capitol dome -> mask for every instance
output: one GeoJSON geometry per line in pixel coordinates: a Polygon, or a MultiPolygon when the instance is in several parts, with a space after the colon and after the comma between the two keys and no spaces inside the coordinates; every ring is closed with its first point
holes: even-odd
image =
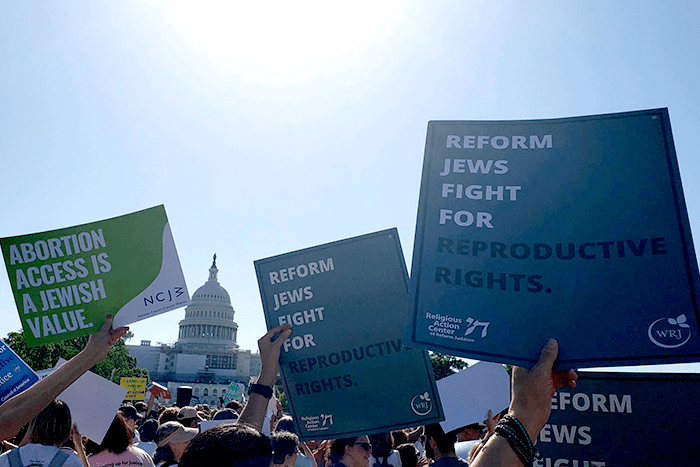
{"type": "Polygon", "coordinates": [[[205,349],[215,347],[232,349],[239,348],[236,342],[238,325],[233,320],[235,311],[232,306],[229,294],[218,282],[218,269],[216,265],[216,254],[209,272],[209,277],[205,284],[198,288],[192,296],[190,303],[185,309],[185,318],[179,324],[179,334],[178,343],[185,347],[205,349]]]}

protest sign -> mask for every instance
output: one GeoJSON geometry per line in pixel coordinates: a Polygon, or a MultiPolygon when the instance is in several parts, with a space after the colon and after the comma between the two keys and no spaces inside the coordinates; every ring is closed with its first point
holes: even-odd
{"type": "Polygon", "coordinates": [[[697,465],[697,424],[698,414],[697,397],[700,392],[700,375],[692,374],[592,373],[580,371],[576,389],[564,388],[552,397],[552,416],[539,434],[537,447],[544,457],[532,464],[537,467],[571,467],[634,466],[651,465],[658,467],[688,465],[697,465]]]}
{"type": "Polygon", "coordinates": [[[666,109],[549,120],[513,121],[429,122],[411,274],[412,315],[409,344],[482,360],[533,366],[549,337],[558,339],[560,346],[557,368],[697,361],[700,356],[697,266],[666,109]]]}
{"type": "Polygon", "coordinates": [[[105,315],[114,314],[114,327],[125,325],[184,306],[189,302],[189,296],[163,205],[107,220],[57,230],[0,239],[5,262],[28,347],[72,338],[93,333],[101,327],[105,315]]]}
{"type": "Polygon", "coordinates": [[[0,340],[0,405],[15,395],[20,393],[27,389],[39,379],[38,375],[8,346],[4,341],[0,340]]]}
{"type": "Polygon", "coordinates": [[[487,419],[489,409],[495,414],[508,407],[510,402],[510,378],[503,365],[484,362],[479,362],[461,371],[437,381],[437,385],[446,419],[440,423],[444,433],[475,423],[482,423],[487,419]]]}
{"type": "Polygon", "coordinates": [[[241,383],[231,382],[225,392],[222,392],[222,397],[226,403],[235,400],[240,400],[244,399],[245,395],[245,385],[241,383]]]}
{"type": "Polygon", "coordinates": [[[407,274],[396,228],[256,261],[255,266],[268,329],[289,322],[295,331],[283,345],[280,359],[282,377],[291,410],[302,439],[346,437],[441,421],[443,415],[428,356],[424,351],[406,349],[402,340],[408,303],[407,274]]]}
{"type": "Polygon", "coordinates": [[[153,397],[159,397],[165,399],[171,399],[172,396],[168,388],[156,382],[153,382],[147,386],[146,389],[151,395],[153,397]]]}
{"type": "Polygon", "coordinates": [[[147,378],[129,377],[120,377],[120,386],[126,388],[128,392],[124,399],[125,400],[141,401],[145,400],[145,395],[147,380],[147,378]]]}
{"type": "MultiPolygon", "coordinates": [[[[97,444],[101,443],[127,393],[127,389],[91,372],[87,371],[57,397],[69,406],[73,423],[77,425],[80,434],[89,438],[97,444]]],[[[63,365],[66,360],[60,359],[54,370],[63,365]]]]}

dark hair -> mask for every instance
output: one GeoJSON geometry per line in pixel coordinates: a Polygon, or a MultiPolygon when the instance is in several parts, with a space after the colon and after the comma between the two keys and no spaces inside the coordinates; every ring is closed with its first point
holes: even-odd
{"type": "Polygon", "coordinates": [[[396,446],[404,444],[409,443],[408,437],[405,431],[406,430],[399,429],[401,430],[396,430],[392,431],[392,435],[394,443],[395,447],[396,446]]]}
{"type": "Polygon", "coordinates": [[[246,425],[230,424],[225,424],[217,426],[206,431],[194,438],[186,450],[179,463],[179,467],[268,467],[272,459],[272,446],[269,438],[255,429],[246,425]]]}
{"type": "Polygon", "coordinates": [[[134,434],[133,430],[127,425],[125,416],[121,412],[117,412],[100,445],[100,451],[107,449],[108,450],[116,454],[122,453],[127,449],[134,434]]]}
{"type": "MultiPolygon", "coordinates": [[[[372,447],[371,454],[376,458],[382,458],[386,459],[391,453],[393,445],[392,437],[390,432],[383,433],[379,433],[373,434],[369,436],[369,440],[372,447]]],[[[385,462],[381,464],[387,464],[385,462]]]]}
{"type": "Polygon", "coordinates": [[[170,421],[178,421],[177,416],[180,410],[176,407],[170,407],[163,410],[159,416],[158,421],[160,425],[170,421]]]}
{"type": "Polygon", "coordinates": [[[157,421],[153,419],[149,419],[144,421],[139,431],[141,441],[146,442],[153,442],[159,425],[157,421]]]}
{"type": "Polygon", "coordinates": [[[243,407],[243,406],[239,401],[233,400],[225,404],[225,408],[229,408],[235,410],[235,411],[240,413],[240,411],[243,407]]]}
{"type": "Polygon", "coordinates": [[[275,431],[285,431],[297,434],[294,425],[293,419],[290,415],[285,415],[279,419],[275,427],[275,431]]]}
{"type": "Polygon", "coordinates": [[[435,423],[431,424],[425,425],[426,444],[429,443],[430,438],[434,439],[438,449],[442,454],[453,453],[455,450],[454,444],[456,439],[454,432],[452,432],[445,434],[439,423],[435,423]]]}
{"type": "Polygon", "coordinates": [[[405,443],[400,445],[395,449],[399,452],[402,467],[416,467],[418,460],[418,455],[417,450],[414,444],[409,443],[405,443]]]}
{"type": "Polygon", "coordinates": [[[276,431],[270,436],[273,452],[273,464],[283,464],[287,455],[293,456],[297,451],[299,440],[298,436],[296,434],[286,431],[276,431]]]}
{"type": "Polygon", "coordinates": [[[333,464],[338,464],[345,453],[345,447],[350,446],[355,446],[358,437],[352,437],[350,438],[341,438],[332,440],[327,454],[328,460],[333,464]]]}
{"type": "Polygon", "coordinates": [[[231,409],[224,408],[216,412],[212,418],[212,420],[237,420],[239,417],[238,413],[231,409]]]}
{"type": "Polygon", "coordinates": [[[72,426],[72,419],[68,405],[64,402],[60,400],[54,400],[35,417],[30,424],[29,429],[31,440],[35,443],[52,446],[60,446],[70,437],[70,433],[72,426]]]}

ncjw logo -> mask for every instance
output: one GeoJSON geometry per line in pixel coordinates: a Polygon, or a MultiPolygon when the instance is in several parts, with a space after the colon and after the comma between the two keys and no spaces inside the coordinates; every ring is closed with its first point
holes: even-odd
{"type": "Polygon", "coordinates": [[[411,408],[416,415],[423,416],[428,415],[432,410],[432,402],[427,391],[421,394],[414,396],[411,402],[411,408]]]}
{"type": "Polygon", "coordinates": [[[675,318],[662,318],[655,321],[648,327],[648,338],[656,345],[663,348],[677,348],[683,346],[691,337],[690,327],[686,322],[688,318],[683,314],[675,318]]]}
{"type": "Polygon", "coordinates": [[[144,306],[152,305],[157,302],[170,302],[174,299],[179,297],[184,294],[183,287],[174,287],[171,289],[169,289],[152,294],[148,297],[144,296],[143,298],[144,302],[144,306]]]}

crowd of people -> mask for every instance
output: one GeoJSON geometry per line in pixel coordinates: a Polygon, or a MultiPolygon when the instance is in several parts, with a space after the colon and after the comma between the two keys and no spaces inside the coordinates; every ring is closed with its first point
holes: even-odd
{"type": "Polygon", "coordinates": [[[575,386],[577,377],[573,371],[563,372],[552,370],[559,350],[557,342],[551,339],[543,349],[539,362],[530,370],[514,366],[512,374],[512,397],[510,407],[480,424],[473,424],[445,434],[439,424],[332,440],[300,441],[292,417],[285,415],[273,420],[266,418],[268,405],[279,369],[280,348],[292,333],[291,326],[285,325],[272,329],[258,341],[263,366],[256,383],[251,385],[249,398],[245,406],[232,402],[226,407],[211,408],[206,405],[149,409],[145,403],[121,406],[101,443],[97,444],[81,436],[72,422],[69,407],[55,398],[82,374],[105,357],[116,340],[124,335],[126,328],[112,329],[112,317],[108,315],[102,328],[90,338],[84,350],[50,375],[0,406],[0,438],[6,451],[0,457],[0,467],[44,466],[49,467],[171,467],[272,467],[423,467],[430,464],[436,467],[531,465],[537,453],[533,443],[551,413],[551,396],[563,385],[575,386]],[[209,420],[220,420],[221,424],[208,429],[202,426],[209,420]]]}

